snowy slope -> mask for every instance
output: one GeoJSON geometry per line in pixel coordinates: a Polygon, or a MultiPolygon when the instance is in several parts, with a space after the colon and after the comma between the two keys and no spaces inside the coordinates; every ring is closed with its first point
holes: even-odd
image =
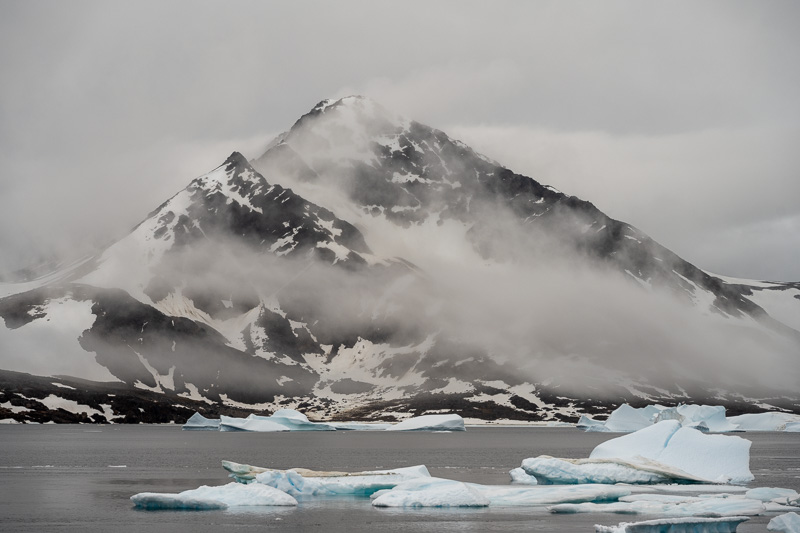
{"type": "Polygon", "coordinates": [[[620,403],[695,401],[747,408],[754,403],[797,409],[800,284],[732,280],[699,270],[628,224],[611,219],[593,205],[503,167],[442,132],[394,114],[362,96],[321,102],[271,143],[263,155],[249,163],[238,152],[163,203],[127,235],[98,254],[28,283],[0,285],[1,369],[119,382],[130,389],[216,406],[273,410],[284,406],[314,410],[321,416],[368,418],[449,408],[469,417],[560,421],[611,409],[620,403]]]}

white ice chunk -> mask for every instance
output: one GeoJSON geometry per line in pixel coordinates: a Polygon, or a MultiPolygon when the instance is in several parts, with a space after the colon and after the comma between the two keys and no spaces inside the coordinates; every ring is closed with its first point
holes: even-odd
{"type": "Polygon", "coordinates": [[[631,494],[630,487],[595,484],[589,485],[541,486],[493,486],[469,484],[489,499],[491,507],[540,506],[564,503],[597,502],[604,502],[615,501],[624,496],[631,494]]]}
{"type": "Polygon", "coordinates": [[[464,483],[438,478],[421,478],[399,484],[394,489],[375,492],[372,497],[376,506],[405,507],[434,506],[466,506],[519,507],[542,506],[562,503],[601,502],[615,501],[619,498],[631,493],[630,488],[606,485],[538,486],[488,485],[464,483]]]}
{"type": "Polygon", "coordinates": [[[463,418],[455,414],[438,414],[436,415],[424,415],[410,418],[385,429],[388,431],[465,431],[463,418]]]}
{"type": "Polygon", "coordinates": [[[716,435],[706,435],[694,429],[680,426],[679,421],[667,420],[631,434],[613,439],[599,445],[590,453],[590,458],[610,458],[623,459],[636,462],[640,456],[683,471],[694,476],[717,483],[746,483],[755,479],[749,469],[749,453],[751,442],[736,436],[716,435]]]}
{"type": "Polygon", "coordinates": [[[522,468],[518,467],[513,469],[509,472],[512,482],[514,483],[526,485],[537,485],[538,483],[537,478],[529,474],[522,468]]]}
{"type": "Polygon", "coordinates": [[[388,428],[392,425],[388,423],[373,423],[351,422],[330,422],[327,424],[337,430],[348,431],[381,431],[388,428]]]}
{"type": "Polygon", "coordinates": [[[677,482],[708,482],[708,480],[658,462],[639,457],[633,460],[610,458],[568,459],[554,458],[547,455],[523,460],[522,469],[543,484],[590,484],[594,483],[605,484],[623,483],[634,484],[649,484],[677,482]]]}
{"type": "Polygon", "coordinates": [[[785,504],[798,498],[798,493],[792,489],[768,487],[760,487],[748,490],[745,494],[746,498],[755,499],[764,502],[768,502],[773,501],[779,503],[785,504]]]}
{"type": "Polygon", "coordinates": [[[275,423],[283,426],[292,431],[333,431],[337,429],[330,424],[310,422],[306,415],[295,410],[291,409],[280,409],[268,417],[256,415],[250,415],[248,419],[262,420],[275,423]]]}
{"type": "Polygon", "coordinates": [[[664,502],[645,500],[604,503],[559,504],[548,508],[551,512],[564,514],[583,513],[605,513],[638,514],[661,516],[704,516],[708,517],[739,516],[752,516],[761,514],[766,510],[760,502],[744,498],[716,498],[710,497],[686,502],[664,502]]]}
{"type": "Polygon", "coordinates": [[[220,427],[220,419],[209,419],[197,412],[195,412],[182,427],[183,430],[208,430],[217,431],[220,427]]]}
{"type": "Polygon", "coordinates": [[[612,432],[632,432],[650,426],[653,422],[652,418],[660,411],[654,406],[650,406],[640,409],[634,408],[627,404],[623,404],[613,411],[605,423],[606,430],[612,432]]]}
{"type": "Polygon", "coordinates": [[[317,472],[300,469],[295,469],[283,471],[277,470],[267,470],[256,475],[255,479],[258,483],[273,487],[295,496],[336,495],[370,495],[379,490],[393,488],[399,483],[416,478],[426,478],[430,477],[426,467],[422,465],[418,466],[395,469],[353,473],[333,472],[317,472]]]}
{"type": "Polygon", "coordinates": [[[220,431],[241,431],[264,432],[274,432],[289,431],[289,428],[276,422],[269,420],[264,417],[252,418],[239,418],[229,417],[222,415],[220,418],[220,431]]]}
{"type": "Polygon", "coordinates": [[[487,507],[491,502],[477,490],[468,484],[452,480],[437,478],[422,478],[407,481],[399,484],[392,489],[383,491],[372,501],[372,505],[378,507],[487,507]]]}
{"type": "Polygon", "coordinates": [[[739,430],[748,431],[786,431],[787,425],[800,422],[800,416],[795,414],[775,412],[766,412],[764,413],[757,413],[745,414],[728,418],[729,421],[737,425],[739,430]]]}
{"type": "Polygon", "coordinates": [[[680,518],[649,520],[638,522],[623,522],[616,526],[609,526],[595,525],[595,533],[661,533],[665,532],[674,533],[735,533],[739,524],[750,519],[746,517],[731,517],[713,518],[691,517],[689,518],[680,518]]]}
{"type": "Polygon", "coordinates": [[[794,512],[790,512],[778,516],[770,520],[767,526],[767,531],[776,531],[786,533],[800,533],[800,515],[794,512]]]}
{"type": "Polygon", "coordinates": [[[297,505],[297,501],[291,496],[277,489],[264,485],[252,484],[246,485],[233,482],[222,486],[204,486],[175,494],[171,493],[155,493],[147,492],[134,495],[131,499],[136,507],[152,510],[161,509],[185,509],[189,510],[222,509],[234,506],[292,506],[297,505]]]}

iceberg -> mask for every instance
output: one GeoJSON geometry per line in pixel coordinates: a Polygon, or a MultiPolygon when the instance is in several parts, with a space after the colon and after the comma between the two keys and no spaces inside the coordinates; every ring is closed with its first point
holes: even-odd
{"type": "Polygon", "coordinates": [[[404,481],[416,478],[429,478],[430,474],[424,465],[387,470],[356,472],[317,471],[300,468],[281,470],[258,467],[223,460],[222,465],[238,483],[256,483],[272,487],[295,496],[338,495],[370,495],[379,490],[391,488],[404,481]]]}
{"type": "Polygon", "coordinates": [[[136,494],[130,498],[136,507],[149,510],[169,509],[198,510],[223,509],[235,506],[292,506],[297,505],[297,501],[291,496],[277,489],[263,485],[252,484],[248,485],[233,482],[222,486],[204,486],[175,494],[171,493],[156,493],[148,492],[136,494]]]}
{"type": "Polygon", "coordinates": [[[771,519],[767,526],[767,531],[774,531],[786,533],[800,533],[800,515],[794,512],[793,512],[783,514],[771,519]]]}
{"type": "Polygon", "coordinates": [[[203,430],[218,431],[220,427],[220,419],[209,419],[205,417],[198,412],[195,412],[182,427],[182,430],[203,430]]]}
{"type": "Polygon", "coordinates": [[[664,408],[660,406],[648,406],[644,408],[634,408],[627,404],[622,404],[614,411],[611,414],[604,424],[607,432],[633,432],[653,424],[653,418],[664,408]]]}
{"type": "Polygon", "coordinates": [[[512,469],[509,473],[513,483],[525,485],[537,485],[538,481],[535,477],[529,474],[523,469],[520,467],[512,469]]]}
{"type": "MultiPolygon", "coordinates": [[[[788,413],[774,412],[766,412],[764,413],[754,413],[735,416],[727,418],[729,421],[737,425],[738,429],[744,431],[786,431],[789,427],[794,428],[796,424],[800,424],[800,415],[796,415],[788,413]]],[[[790,429],[794,432],[798,429],[790,429]]]]}
{"type": "Polygon", "coordinates": [[[454,414],[440,414],[436,415],[424,415],[407,419],[401,422],[386,428],[386,431],[465,431],[464,421],[461,416],[454,414]]]}
{"type": "Polygon", "coordinates": [[[269,417],[255,417],[255,415],[251,415],[247,418],[239,418],[229,417],[222,415],[220,421],[220,431],[239,431],[262,432],[274,432],[291,431],[288,427],[277,422],[269,420],[269,417]]]}
{"type": "Polygon", "coordinates": [[[638,522],[623,522],[616,526],[609,526],[595,525],[595,533],[662,533],[666,532],[673,533],[735,533],[738,525],[750,518],[743,516],[735,517],[711,518],[698,517],[649,520],[638,522]]]}
{"type": "Polygon", "coordinates": [[[490,500],[490,507],[543,506],[564,503],[597,502],[610,502],[632,493],[629,487],[596,484],[588,485],[538,486],[494,486],[469,484],[490,500]]]}
{"type": "Polygon", "coordinates": [[[631,493],[628,488],[608,485],[580,485],[539,487],[535,486],[506,486],[466,483],[440,478],[420,478],[400,483],[392,489],[378,491],[372,495],[374,506],[385,507],[462,507],[483,506],[502,507],[521,507],[542,506],[563,503],[615,501],[631,493]]]}
{"type": "Polygon", "coordinates": [[[335,431],[336,427],[326,423],[318,423],[309,421],[306,415],[295,410],[291,409],[280,409],[268,417],[256,415],[250,415],[248,418],[265,421],[273,422],[284,426],[291,431],[335,431]]]}
{"type": "Polygon", "coordinates": [[[654,418],[654,424],[663,420],[673,419],[680,421],[682,425],[716,433],[733,431],[737,429],[737,425],[731,422],[726,416],[726,409],[722,406],[718,406],[685,404],[681,404],[676,407],[663,410],[654,418]]]}
{"type": "Polygon", "coordinates": [[[438,478],[423,478],[407,481],[399,484],[390,490],[383,490],[376,494],[372,502],[374,507],[487,507],[491,501],[472,486],[462,482],[438,478]]]}
{"type": "Polygon", "coordinates": [[[638,484],[648,484],[686,482],[708,483],[708,480],[658,462],[639,457],[634,460],[628,460],[612,458],[567,459],[540,456],[523,460],[521,469],[542,484],[613,484],[617,483],[638,484]]]}
{"type": "Polygon", "coordinates": [[[758,500],[764,502],[772,502],[784,504],[788,504],[797,500],[800,496],[795,490],[782,488],[768,487],[759,487],[746,491],[745,497],[758,500]]]}
{"type": "Polygon", "coordinates": [[[592,459],[607,458],[622,459],[637,463],[643,458],[677,469],[696,477],[715,483],[730,483],[743,484],[755,479],[749,469],[749,453],[751,442],[736,436],[716,435],[707,435],[695,429],[683,427],[676,420],[667,420],[625,436],[618,437],[600,444],[589,454],[592,459]]]}

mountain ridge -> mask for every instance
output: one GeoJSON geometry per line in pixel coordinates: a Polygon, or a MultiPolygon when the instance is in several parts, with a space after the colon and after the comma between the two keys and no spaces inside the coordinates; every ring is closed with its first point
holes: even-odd
{"type": "MultiPolygon", "coordinates": [[[[699,373],[692,370],[694,354],[729,349],[739,365],[751,344],[785,366],[790,377],[798,369],[790,351],[800,344],[792,303],[800,310],[800,283],[740,283],[707,273],[669,251],[631,225],[608,217],[590,202],[563,193],[506,168],[435,129],[398,116],[362,96],[320,102],[250,161],[235,151],[220,166],[189,183],[101,253],[36,282],[0,286],[1,341],[8,349],[0,368],[47,374],[47,356],[36,368],[24,351],[39,342],[45,354],[58,342],[69,346],[58,367],[106,373],[131,388],[238,408],[269,410],[284,406],[302,407],[324,417],[385,417],[391,411],[435,409],[439,403],[470,416],[566,421],[625,402],[709,399],[708,384],[724,354],[715,354],[699,373]],[[683,331],[679,333],[658,323],[666,317],[683,331]],[[777,310],[777,319],[751,298],[777,310]]],[[[772,388],[747,383],[752,363],[718,370],[717,402],[758,404],[768,397],[773,405],[798,411],[798,391],[775,380],[772,388]]],[[[769,384],[772,375],[756,376],[769,384]]]]}

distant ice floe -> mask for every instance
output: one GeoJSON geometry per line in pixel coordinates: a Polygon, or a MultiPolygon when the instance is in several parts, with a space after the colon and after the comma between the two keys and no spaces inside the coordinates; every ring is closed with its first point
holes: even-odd
{"type": "Polygon", "coordinates": [[[627,404],[623,404],[610,414],[606,421],[596,420],[586,415],[581,416],[577,426],[587,431],[610,432],[633,432],[666,420],[675,420],[683,426],[706,432],[717,433],[736,431],[779,431],[796,432],[800,431],[800,416],[791,413],[775,412],[757,413],[726,417],[726,409],[722,406],[682,404],[675,407],[667,407],[659,405],[651,405],[641,408],[634,408],[627,404]]]}
{"type": "Polygon", "coordinates": [[[800,533],[800,516],[795,512],[790,512],[778,516],[770,520],[767,526],[767,530],[786,533],[800,533]]]}
{"type": "Polygon", "coordinates": [[[209,419],[197,412],[195,412],[182,427],[183,430],[203,430],[218,431],[220,427],[220,419],[209,419]]]}
{"type": "Polygon", "coordinates": [[[169,493],[157,493],[147,492],[134,495],[130,498],[136,507],[149,510],[170,509],[199,510],[224,509],[235,506],[294,506],[298,503],[293,497],[282,491],[266,485],[253,484],[247,485],[233,482],[226,485],[214,487],[204,486],[175,494],[169,493]]]}
{"type": "Polygon", "coordinates": [[[595,525],[595,533],[660,533],[664,532],[675,533],[735,533],[739,524],[750,519],[745,516],[710,518],[695,517],[689,518],[677,518],[650,520],[638,522],[623,522],[616,526],[609,526],[595,525]]]}
{"type": "Polygon", "coordinates": [[[280,409],[270,416],[263,416],[252,414],[245,418],[221,416],[219,420],[206,418],[198,413],[193,414],[181,428],[185,430],[203,430],[269,432],[300,431],[465,431],[463,418],[455,414],[424,415],[410,418],[396,424],[347,422],[311,422],[304,414],[292,409],[280,409]]]}
{"type": "Polygon", "coordinates": [[[692,428],[684,427],[676,420],[666,420],[630,434],[615,438],[600,444],[592,451],[588,459],[561,459],[543,456],[523,460],[521,467],[527,474],[535,477],[539,483],[551,484],[580,483],[616,483],[645,484],[679,482],[690,483],[746,483],[754,479],[749,469],[749,459],[750,441],[735,436],[707,435],[692,428]]]}

